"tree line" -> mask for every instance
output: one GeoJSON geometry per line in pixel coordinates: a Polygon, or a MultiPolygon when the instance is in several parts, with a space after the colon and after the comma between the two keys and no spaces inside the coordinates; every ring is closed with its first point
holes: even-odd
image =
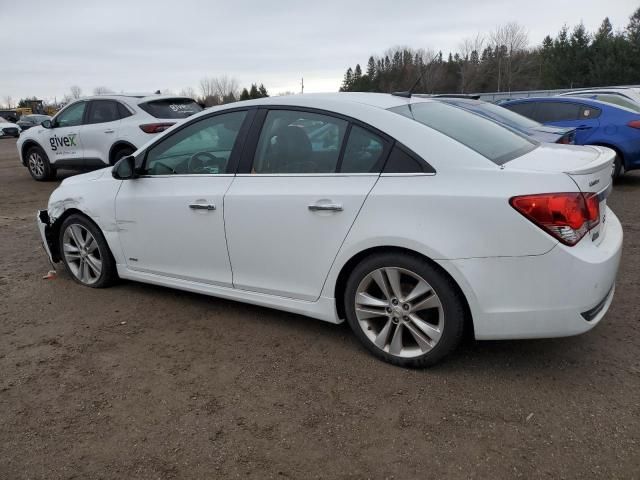
{"type": "Polygon", "coordinates": [[[604,19],[597,31],[588,32],[582,22],[570,29],[566,24],[556,36],[547,35],[539,46],[530,47],[527,31],[518,23],[508,23],[487,34],[480,34],[462,41],[457,52],[444,56],[442,51],[397,47],[388,50],[381,55],[370,56],[364,70],[359,64],[345,72],[340,91],[359,91],[388,92],[408,90],[422,76],[414,91],[418,93],[462,93],[572,88],[613,85],[640,84],[640,7],[631,16],[626,28],[616,31],[608,18],[604,19]]]}

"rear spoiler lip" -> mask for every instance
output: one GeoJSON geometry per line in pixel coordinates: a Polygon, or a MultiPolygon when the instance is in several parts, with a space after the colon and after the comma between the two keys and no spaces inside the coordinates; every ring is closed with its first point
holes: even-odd
{"type": "Polygon", "coordinates": [[[603,169],[605,166],[602,161],[602,157],[608,154],[608,161],[610,168],[612,168],[614,159],[616,155],[614,151],[605,147],[590,146],[599,153],[597,157],[585,167],[575,170],[567,171],[563,172],[570,175],[586,175],[594,173],[603,169]]]}

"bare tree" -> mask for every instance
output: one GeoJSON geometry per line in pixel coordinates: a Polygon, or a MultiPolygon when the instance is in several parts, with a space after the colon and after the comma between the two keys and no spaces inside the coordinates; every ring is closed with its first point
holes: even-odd
{"type": "Polygon", "coordinates": [[[8,95],[4,97],[5,105],[7,109],[11,109],[12,107],[13,101],[11,96],[8,95]]]}
{"type": "Polygon", "coordinates": [[[201,94],[200,101],[207,106],[209,106],[236,101],[239,97],[239,82],[234,78],[225,75],[218,77],[206,77],[200,80],[199,86],[201,94]]]}
{"type": "Polygon", "coordinates": [[[179,93],[180,96],[188,97],[194,99],[196,99],[197,95],[195,91],[192,87],[187,87],[182,89],[179,93]]]}
{"type": "Polygon", "coordinates": [[[99,86],[94,88],[93,93],[95,95],[110,94],[114,93],[114,91],[107,87],[103,86],[99,86]]]}
{"type": "Polygon", "coordinates": [[[460,54],[459,70],[460,74],[460,89],[461,93],[469,92],[475,83],[479,75],[479,56],[483,49],[485,41],[484,36],[479,33],[474,37],[463,39],[459,46],[460,54]]]}
{"type": "Polygon", "coordinates": [[[82,90],[79,86],[75,85],[74,85],[70,87],[70,96],[72,100],[74,100],[79,99],[82,95],[82,90]]]}
{"type": "Polygon", "coordinates": [[[490,41],[495,50],[498,57],[498,91],[501,91],[501,86],[505,85],[506,89],[510,91],[514,79],[520,72],[526,68],[526,56],[520,55],[527,49],[529,41],[527,29],[515,22],[511,22],[496,28],[490,35],[490,41]]]}

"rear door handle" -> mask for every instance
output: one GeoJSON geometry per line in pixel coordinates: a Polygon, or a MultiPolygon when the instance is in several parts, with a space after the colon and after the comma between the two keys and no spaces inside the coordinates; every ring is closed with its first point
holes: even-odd
{"type": "Polygon", "coordinates": [[[114,130],[112,129],[107,129],[109,130],[105,130],[104,133],[114,133],[114,130]]]}
{"type": "Polygon", "coordinates": [[[213,204],[203,204],[193,203],[188,205],[190,209],[199,210],[215,210],[217,207],[213,204]]]}
{"type": "Polygon", "coordinates": [[[314,212],[317,211],[334,211],[338,212],[343,211],[343,209],[342,205],[338,204],[312,204],[308,206],[309,210],[314,212]]]}

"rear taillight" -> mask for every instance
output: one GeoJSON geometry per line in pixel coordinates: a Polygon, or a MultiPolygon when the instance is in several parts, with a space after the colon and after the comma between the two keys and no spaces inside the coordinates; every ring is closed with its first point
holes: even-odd
{"type": "Polygon", "coordinates": [[[149,124],[144,124],[139,126],[141,130],[145,132],[150,134],[159,133],[165,130],[174,125],[174,123],[153,123],[149,124]]]}
{"type": "Polygon", "coordinates": [[[600,220],[599,203],[597,194],[567,193],[550,193],[512,197],[509,203],[519,212],[535,224],[566,245],[572,246],[579,242],[584,235],[598,224],[600,220]]]}
{"type": "Polygon", "coordinates": [[[573,133],[568,133],[559,138],[556,143],[561,144],[565,144],[567,145],[574,144],[575,138],[573,133]]]}
{"type": "Polygon", "coordinates": [[[640,120],[632,120],[634,121],[630,121],[627,125],[632,128],[640,129],[640,120]]]}

